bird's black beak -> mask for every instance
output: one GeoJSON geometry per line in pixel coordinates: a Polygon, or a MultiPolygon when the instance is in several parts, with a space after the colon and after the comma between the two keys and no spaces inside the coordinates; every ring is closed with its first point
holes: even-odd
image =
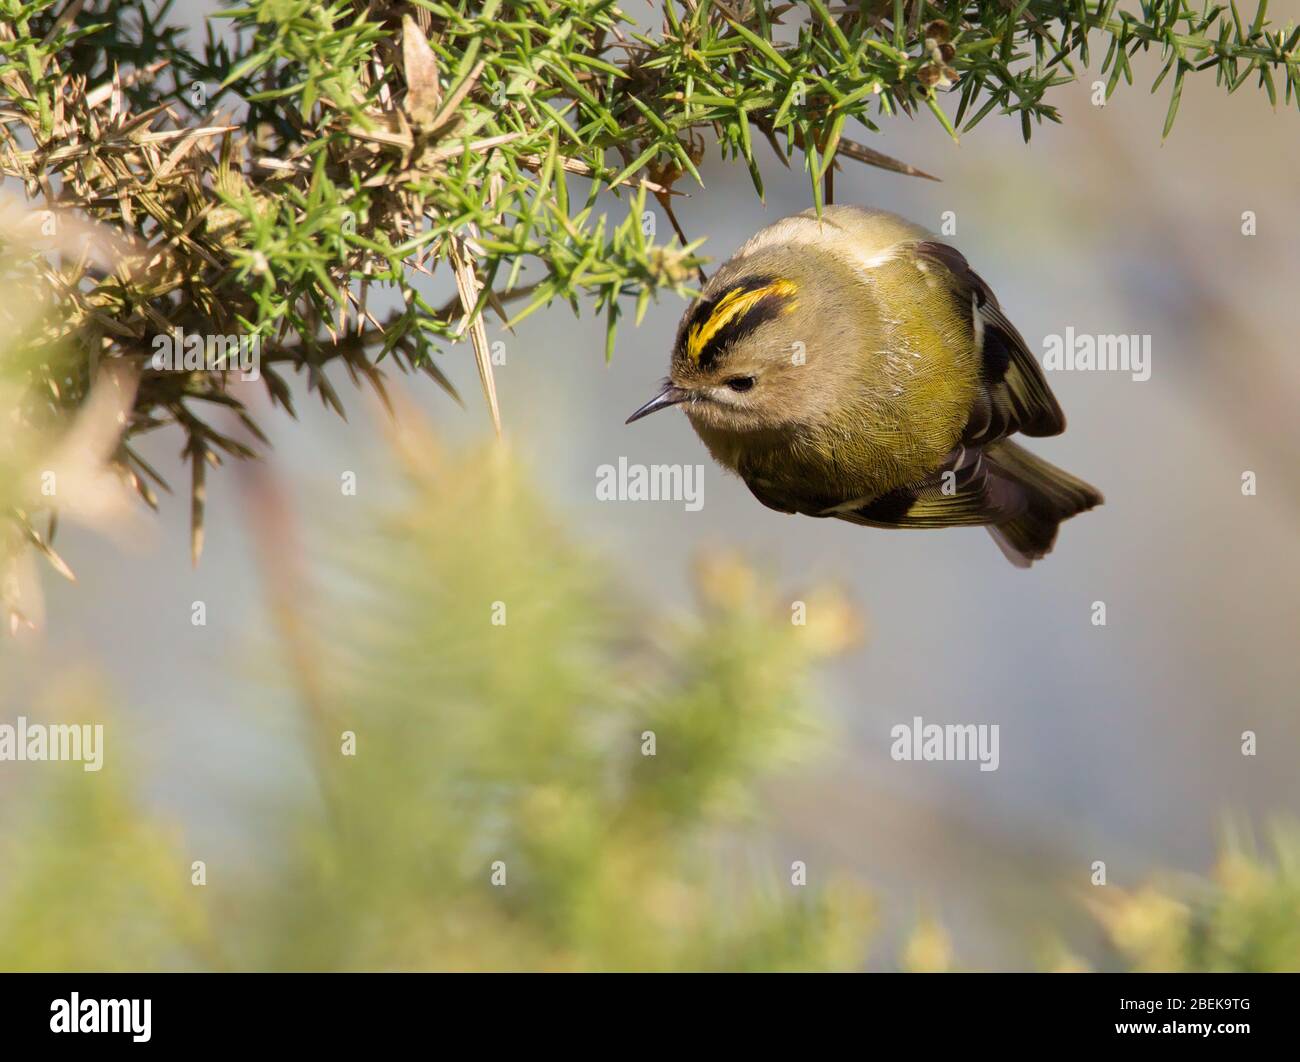
{"type": "Polygon", "coordinates": [[[672,384],[670,381],[666,381],[661,392],[638,409],[627,419],[626,424],[630,423],[659,410],[682,402],[689,397],[689,392],[672,384]]]}

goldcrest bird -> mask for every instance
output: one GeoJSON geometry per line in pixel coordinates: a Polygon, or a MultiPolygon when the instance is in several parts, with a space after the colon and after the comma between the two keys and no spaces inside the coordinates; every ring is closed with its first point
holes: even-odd
{"type": "Polygon", "coordinates": [[[1060,522],[1103,502],[1099,491],[1010,441],[1010,435],[1051,436],[1063,432],[1066,420],[1033,355],[989,288],[956,249],[895,214],[867,208],[831,206],[785,218],[759,231],[712,277],[681,320],[664,388],[627,421],[679,404],[716,461],[739,475],[759,501],[772,509],[887,528],[986,527],[1011,563],[1024,567],[1051,551],[1060,522]]]}

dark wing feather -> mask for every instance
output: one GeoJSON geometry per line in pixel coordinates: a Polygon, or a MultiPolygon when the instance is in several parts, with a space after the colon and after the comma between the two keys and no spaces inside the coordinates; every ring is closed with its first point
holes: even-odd
{"type": "Polygon", "coordinates": [[[953,247],[937,241],[921,241],[912,246],[920,261],[942,268],[952,277],[952,293],[977,316],[983,335],[983,386],[962,441],[968,445],[978,445],[1018,432],[1031,436],[1050,436],[1063,432],[1066,418],[1051,391],[1040,366],[1016,328],[1004,314],[988,284],[973,271],[962,254],[953,247]]]}
{"type": "Polygon", "coordinates": [[[758,478],[753,477],[742,469],[742,479],[755,498],[767,507],[781,513],[792,514],[799,511],[793,504],[784,500],[773,491],[770,485],[758,478]]]}
{"type": "Polygon", "coordinates": [[[894,490],[864,503],[852,502],[836,505],[818,514],[879,527],[916,528],[936,528],[958,526],[976,526],[1002,522],[1022,512],[1026,504],[1024,495],[1015,482],[1000,473],[999,469],[986,459],[980,447],[958,446],[945,460],[941,466],[921,482],[894,490]]]}

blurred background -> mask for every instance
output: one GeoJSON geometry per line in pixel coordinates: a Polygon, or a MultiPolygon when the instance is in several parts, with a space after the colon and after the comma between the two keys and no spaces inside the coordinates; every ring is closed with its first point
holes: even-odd
{"type": "MultiPolygon", "coordinates": [[[[1022,143],[1018,122],[990,118],[955,146],[928,116],[850,135],[941,178],[940,184],[844,163],[835,199],[889,209],[937,231],[952,211],[954,237],[1037,353],[1049,333],[1150,334],[1152,377],[1067,371],[1049,377],[1071,427],[1031,448],[1102,489],[1107,504],[1064,525],[1054,553],[1027,572],[1012,569],[982,531],[887,532],[775,514],[713,465],[681,414],[623,425],[664,374],[682,303],[660,302],[603,363],[603,324],[554,306],[509,333],[490,321],[506,442],[496,453],[469,346],[441,358],[467,408],[422,381],[401,381],[415,433],[396,435],[368,396],[344,391],[346,424],[300,389],[300,419],[259,416],[274,444],[259,468],[228,467],[209,476],[206,554],[192,570],[178,439],[143,438],[140,452],[179,489],[160,514],[111,537],[68,524],[58,539],[79,583],[43,571],[45,628],[0,645],[0,718],[83,715],[106,724],[105,770],[84,775],[70,765],[0,764],[0,895],[27,897],[27,930],[0,947],[0,965],[258,968],[1113,968],[1190,963],[1163,935],[1211,888],[1257,890],[1260,872],[1245,856],[1222,857],[1225,833],[1259,838],[1269,873],[1267,955],[1238,964],[1300,965],[1300,892],[1294,846],[1269,854],[1269,829],[1300,808],[1297,518],[1300,366],[1292,317],[1298,275],[1295,116],[1248,87],[1230,98],[1206,78],[1189,78],[1173,134],[1161,143],[1166,96],[1146,91],[1158,68],[1147,62],[1104,108],[1091,105],[1093,76],[1055,91],[1063,120],[1022,143]],[[892,761],[890,728],[920,715],[928,722],[1000,724],[1000,767],[892,761]],[[597,467],[628,462],[704,464],[704,507],[596,500],[597,467]],[[83,941],[30,914],[59,895],[54,911],[99,911],[83,941]],[[792,600],[822,601],[805,634],[788,627],[792,600]],[[498,897],[488,869],[497,858],[520,870],[498,897]],[[810,900],[789,883],[794,861],[806,864],[810,900]],[[356,760],[339,759],[341,731],[359,734],[356,760]],[[205,861],[208,891],[190,886],[192,861],[205,861]],[[504,629],[487,622],[495,599],[511,610],[504,629]],[[647,728],[660,740],[652,760],[638,746],[647,728]],[[1107,890],[1090,885],[1096,860],[1106,862],[1107,890]],[[1244,730],[1258,735],[1257,756],[1242,756],[1244,730]],[[1242,496],[1244,471],[1257,474],[1258,494],[1242,496]],[[193,602],[206,603],[206,626],[191,625],[193,602]]],[[[677,217],[718,263],[760,226],[811,205],[805,174],[766,161],[767,204],[757,202],[744,169],[709,154],[677,217]]]]}

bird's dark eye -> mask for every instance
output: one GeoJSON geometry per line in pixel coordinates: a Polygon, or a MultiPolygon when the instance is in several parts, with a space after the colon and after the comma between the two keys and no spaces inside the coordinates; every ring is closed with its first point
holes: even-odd
{"type": "Polygon", "coordinates": [[[749,390],[755,385],[755,379],[750,376],[738,376],[727,379],[724,383],[732,390],[738,392],[744,392],[749,390]]]}

